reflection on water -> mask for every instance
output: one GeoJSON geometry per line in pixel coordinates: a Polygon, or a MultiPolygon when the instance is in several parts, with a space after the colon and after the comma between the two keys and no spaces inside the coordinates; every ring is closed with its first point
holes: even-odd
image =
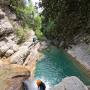
{"type": "Polygon", "coordinates": [[[36,66],[35,75],[36,79],[40,79],[46,83],[48,88],[50,86],[48,85],[53,85],[57,84],[64,78],[68,76],[75,76],[79,77],[82,81],[84,81],[85,84],[90,84],[90,79],[89,79],[83,74],[82,73],[79,69],[78,71],[78,68],[71,62],[70,57],[68,57],[62,50],[58,50],[56,47],[53,47],[49,48],[47,50],[43,51],[44,55],[43,58],[41,58],[40,62],[39,60],[36,66]]]}

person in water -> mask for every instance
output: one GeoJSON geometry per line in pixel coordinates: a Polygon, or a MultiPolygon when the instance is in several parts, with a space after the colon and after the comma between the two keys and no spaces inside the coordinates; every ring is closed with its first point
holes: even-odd
{"type": "Polygon", "coordinates": [[[36,84],[35,81],[33,85],[33,81],[28,79],[24,81],[23,84],[23,90],[45,90],[46,88],[45,84],[40,80],[36,80],[36,84]],[[37,86],[36,88],[34,85],[35,83],[37,86]]]}
{"type": "Polygon", "coordinates": [[[46,88],[45,84],[40,80],[36,80],[36,84],[37,84],[39,90],[45,90],[46,88]]]}

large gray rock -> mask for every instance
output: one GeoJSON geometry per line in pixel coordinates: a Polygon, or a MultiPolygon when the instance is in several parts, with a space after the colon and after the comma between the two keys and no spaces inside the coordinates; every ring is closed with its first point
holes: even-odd
{"type": "Polygon", "coordinates": [[[9,50],[9,47],[7,45],[3,45],[5,46],[0,47],[0,56],[2,56],[5,52],[9,50]]]}
{"type": "Polygon", "coordinates": [[[5,53],[6,58],[7,57],[8,57],[12,55],[13,53],[14,55],[14,51],[10,49],[5,53]]]}
{"type": "Polygon", "coordinates": [[[12,55],[10,61],[11,59],[11,63],[23,64],[25,59],[27,56],[28,54],[29,56],[30,51],[27,46],[23,46],[23,47],[18,50],[20,51],[18,51],[14,54],[12,55]]]}
{"type": "Polygon", "coordinates": [[[5,56],[7,56],[7,57],[13,54],[15,52],[19,50],[19,46],[17,44],[16,45],[14,41],[10,40],[6,42],[5,41],[2,41],[0,42],[0,56],[4,55],[5,54],[5,56]],[[5,53],[6,53],[6,54],[5,53]]]}
{"type": "Polygon", "coordinates": [[[88,88],[84,85],[82,81],[80,81],[77,77],[73,76],[71,77],[67,77],[63,80],[62,81],[61,83],[50,89],[51,90],[88,90],[88,88]]]}

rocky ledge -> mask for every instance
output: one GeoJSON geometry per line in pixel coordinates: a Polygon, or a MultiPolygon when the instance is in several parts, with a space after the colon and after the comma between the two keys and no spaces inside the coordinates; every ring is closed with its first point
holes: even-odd
{"type": "Polygon", "coordinates": [[[75,58],[76,61],[82,65],[83,65],[84,68],[90,72],[90,45],[88,45],[84,43],[81,43],[77,45],[73,45],[71,49],[68,50],[68,52],[71,56],[75,58]]]}
{"type": "Polygon", "coordinates": [[[88,88],[84,85],[82,81],[80,81],[77,77],[73,76],[69,77],[65,77],[67,78],[63,79],[61,83],[60,83],[54,87],[49,90],[88,90],[88,88]]]}
{"type": "Polygon", "coordinates": [[[4,62],[0,61],[0,90],[22,90],[22,82],[28,78],[30,77],[30,71],[24,67],[19,65],[13,65],[6,63],[2,63],[4,62]]]}

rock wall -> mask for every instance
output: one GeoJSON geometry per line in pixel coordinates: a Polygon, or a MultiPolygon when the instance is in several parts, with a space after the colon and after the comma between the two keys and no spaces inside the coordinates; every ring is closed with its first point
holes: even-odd
{"type": "Polygon", "coordinates": [[[3,6],[0,10],[0,56],[1,58],[5,57],[6,58],[10,58],[9,61],[10,63],[15,64],[24,64],[24,65],[29,63],[29,65],[30,65],[29,61],[31,60],[32,62],[31,58],[32,59],[34,60],[32,61],[36,61],[38,57],[38,50],[40,46],[39,42],[38,44],[37,41],[37,37],[35,36],[35,32],[32,30],[29,31],[29,29],[27,35],[27,40],[24,42],[20,44],[18,44],[19,39],[16,34],[15,31],[16,29],[21,28],[20,24],[18,23],[19,21],[20,20],[16,21],[17,18],[15,14],[10,11],[11,10],[7,8],[9,7],[4,7],[3,9],[3,6]],[[35,38],[35,42],[33,42],[33,38],[35,38]]]}
{"type": "Polygon", "coordinates": [[[4,56],[8,57],[12,55],[12,54],[18,50],[18,46],[16,41],[18,41],[16,39],[18,38],[16,37],[14,28],[6,14],[6,13],[3,12],[1,8],[0,10],[0,57],[4,56]]]}
{"type": "Polygon", "coordinates": [[[81,44],[74,45],[73,44],[71,49],[67,49],[69,50],[67,52],[74,58],[74,62],[76,62],[76,64],[77,62],[79,69],[81,65],[81,69],[86,72],[88,73],[85,73],[89,76],[87,77],[90,77],[90,45],[88,45],[84,43],[79,43],[81,44]]]}

